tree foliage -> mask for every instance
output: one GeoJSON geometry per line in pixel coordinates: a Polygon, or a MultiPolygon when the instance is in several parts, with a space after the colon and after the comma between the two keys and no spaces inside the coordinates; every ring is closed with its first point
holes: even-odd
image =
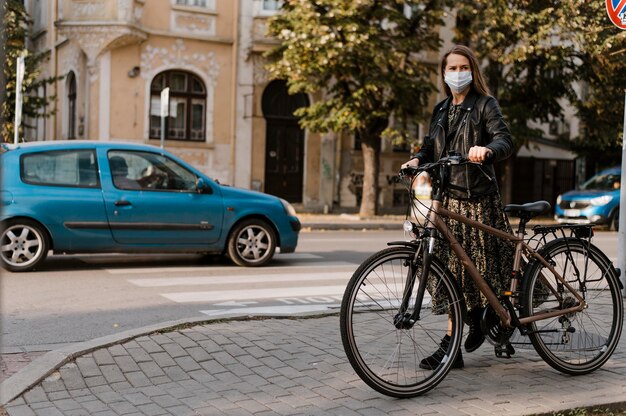
{"type": "Polygon", "coordinates": [[[28,51],[25,43],[29,32],[31,21],[22,3],[16,0],[7,0],[5,13],[3,17],[4,38],[3,51],[6,60],[4,70],[6,84],[1,92],[1,110],[4,121],[1,132],[3,142],[12,142],[14,134],[14,125],[17,79],[16,74],[17,58],[23,54],[25,55],[25,70],[23,84],[22,128],[33,128],[27,124],[28,120],[35,120],[40,117],[47,117],[55,112],[49,109],[47,104],[55,98],[38,95],[42,86],[54,83],[58,78],[51,77],[42,79],[40,65],[47,57],[45,53],[34,54],[28,51]]]}
{"type": "Polygon", "coordinates": [[[269,28],[270,35],[279,39],[281,45],[268,53],[271,63],[267,66],[273,78],[287,79],[290,93],[309,93],[321,98],[310,105],[297,111],[302,126],[313,131],[352,131],[361,138],[364,160],[364,177],[361,215],[368,216],[376,213],[378,166],[381,134],[393,132],[406,137],[408,123],[424,119],[429,111],[428,98],[435,89],[433,77],[436,61],[427,61],[427,51],[438,51],[441,42],[436,28],[441,25],[447,0],[285,0],[281,13],[271,20],[269,28]],[[388,121],[393,118],[395,122],[391,127],[388,121]]]}
{"type": "Polygon", "coordinates": [[[574,138],[574,148],[583,154],[592,151],[610,151],[620,147],[622,129],[624,88],[626,84],[626,33],[613,26],[606,15],[604,2],[582,0],[468,0],[462,2],[458,11],[457,35],[459,40],[472,46],[484,60],[492,91],[498,98],[504,114],[510,124],[517,146],[526,144],[529,138],[542,134],[539,130],[531,128],[531,122],[545,123],[554,120],[563,120],[564,104],[570,104],[575,108],[582,127],[579,136],[574,138]]]}

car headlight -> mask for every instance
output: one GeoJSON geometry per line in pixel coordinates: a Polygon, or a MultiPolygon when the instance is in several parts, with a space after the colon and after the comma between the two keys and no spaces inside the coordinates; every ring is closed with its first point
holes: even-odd
{"type": "Polygon", "coordinates": [[[282,204],[284,208],[286,213],[291,216],[296,216],[296,211],[294,207],[288,202],[285,200],[281,198],[279,198],[279,199],[282,204]]]}
{"type": "Polygon", "coordinates": [[[595,206],[600,206],[608,204],[612,199],[613,197],[610,195],[603,195],[605,196],[601,196],[594,198],[590,199],[590,203],[595,206]]]}

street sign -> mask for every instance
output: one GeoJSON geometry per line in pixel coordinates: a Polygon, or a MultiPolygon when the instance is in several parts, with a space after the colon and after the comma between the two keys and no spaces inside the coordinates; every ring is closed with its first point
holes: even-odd
{"type": "Polygon", "coordinates": [[[161,92],[161,98],[160,105],[161,111],[160,113],[161,117],[167,117],[169,114],[169,87],[164,89],[161,92]]]}
{"type": "Polygon", "coordinates": [[[161,124],[160,147],[164,149],[165,131],[166,125],[165,121],[169,114],[169,86],[161,91],[161,124]]]}

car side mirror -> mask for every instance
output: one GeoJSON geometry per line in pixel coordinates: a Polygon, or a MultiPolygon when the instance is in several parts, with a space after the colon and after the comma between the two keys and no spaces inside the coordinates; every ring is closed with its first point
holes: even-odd
{"type": "Polygon", "coordinates": [[[212,189],[204,179],[200,177],[198,177],[196,181],[196,191],[201,194],[210,194],[212,193],[212,189]]]}

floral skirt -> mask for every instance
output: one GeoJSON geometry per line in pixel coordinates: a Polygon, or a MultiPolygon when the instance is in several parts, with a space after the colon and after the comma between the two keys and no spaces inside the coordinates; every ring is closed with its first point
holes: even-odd
{"type": "MultiPolygon", "coordinates": [[[[448,227],[476,266],[478,270],[494,291],[497,296],[509,289],[515,248],[513,244],[454,220],[444,219],[448,227]]],[[[451,211],[460,213],[469,218],[507,232],[511,232],[511,226],[503,210],[503,206],[499,195],[496,193],[476,199],[470,200],[459,200],[451,198],[445,198],[442,205],[451,211]]],[[[435,250],[435,254],[452,273],[456,278],[465,300],[468,310],[481,306],[487,305],[487,300],[478,289],[469,274],[453,252],[446,241],[438,240],[435,250]]],[[[433,298],[433,310],[440,310],[437,304],[445,304],[446,300],[439,297],[434,289],[430,292],[433,298]]]]}

